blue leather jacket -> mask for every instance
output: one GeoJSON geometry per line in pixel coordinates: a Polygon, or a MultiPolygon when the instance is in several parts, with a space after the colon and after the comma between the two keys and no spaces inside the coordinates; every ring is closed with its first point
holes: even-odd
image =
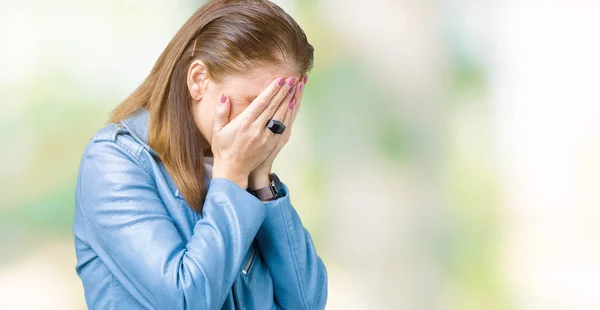
{"type": "Polygon", "coordinates": [[[282,184],[284,196],[269,202],[262,202],[231,181],[221,178],[210,178],[206,200],[201,214],[195,213],[184,200],[155,152],[147,144],[148,109],[141,110],[117,124],[110,124],[100,129],[86,147],[81,161],[76,189],[76,206],[73,226],[77,260],[76,271],[83,283],[87,305],[92,309],[324,309],[327,297],[327,274],[325,266],[316,252],[309,232],[304,228],[298,215],[290,202],[288,187],[282,184]]]}

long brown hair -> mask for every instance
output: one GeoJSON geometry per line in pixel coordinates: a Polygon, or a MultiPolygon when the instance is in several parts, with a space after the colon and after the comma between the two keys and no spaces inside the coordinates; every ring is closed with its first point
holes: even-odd
{"type": "Polygon", "coordinates": [[[175,35],[158,59],[148,77],[126,100],[113,110],[110,121],[116,123],[132,114],[140,107],[146,107],[150,114],[148,143],[159,155],[187,203],[196,211],[201,213],[207,190],[204,180],[203,151],[209,146],[203,138],[193,118],[192,111],[192,100],[186,84],[188,68],[195,59],[203,60],[208,69],[209,77],[216,82],[229,75],[240,74],[256,65],[266,63],[279,65],[283,62],[290,64],[301,74],[305,74],[312,69],[314,48],[308,42],[305,34],[296,22],[278,6],[266,0],[212,0],[196,11],[175,35]]]}

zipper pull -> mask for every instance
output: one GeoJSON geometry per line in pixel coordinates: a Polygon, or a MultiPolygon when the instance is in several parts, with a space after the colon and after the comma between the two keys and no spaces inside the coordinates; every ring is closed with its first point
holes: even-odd
{"type": "Polygon", "coordinates": [[[255,254],[256,250],[255,251],[254,245],[251,249],[252,251],[250,256],[247,262],[242,270],[242,272],[245,276],[246,275],[254,259],[255,254]]]}

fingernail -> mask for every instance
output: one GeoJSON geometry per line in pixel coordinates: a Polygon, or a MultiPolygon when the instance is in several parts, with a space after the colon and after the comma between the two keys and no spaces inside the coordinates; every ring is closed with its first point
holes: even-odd
{"type": "Polygon", "coordinates": [[[295,77],[292,77],[290,81],[288,82],[288,86],[292,86],[293,85],[295,81],[295,77]]]}
{"type": "Polygon", "coordinates": [[[227,96],[226,96],[223,94],[222,94],[220,102],[223,104],[226,102],[227,98],[227,96]]]}
{"type": "Polygon", "coordinates": [[[304,78],[304,83],[306,84],[308,79],[308,75],[305,75],[304,78]]]}
{"type": "Polygon", "coordinates": [[[285,78],[280,78],[280,79],[278,83],[279,86],[283,86],[285,83],[285,78]]]}
{"type": "Polygon", "coordinates": [[[301,83],[299,87],[299,90],[302,91],[304,86],[304,83],[301,83]]]}
{"type": "Polygon", "coordinates": [[[293,95],[294,94],[296,89],[296,85],[293,85],[289,92],[290,95],[293,95]]]}
{"type": "Polygon", "coordinates": [[[289,109],[293,109],[295,105],[296,101],[295,97],[294,100],[293,98],[289,105],[289,109]]]}

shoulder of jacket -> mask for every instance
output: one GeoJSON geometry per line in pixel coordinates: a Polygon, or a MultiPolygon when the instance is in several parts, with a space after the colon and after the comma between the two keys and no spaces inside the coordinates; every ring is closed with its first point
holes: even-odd
{"type": "Polygon", "coordinates": [[[143,156],[140,156],[144,149],[144,148],[129,132],[121,123],[110,123],[97,131],[92,138],[92,144],[96,144],[104,142],[112,143],[116,144],[129,153],[133,158],[139,162],[146,168],[148,166],[146,162],[142,160],[143,156]]]}
{"type": "Polygon", "coordinates": [[[103,127],[96,132],[93,138],[93,142],[108,141],[116,142],[117,136],[122,133],[126,132],[126,131],[123,125],[119,123],[112,123],[103,127]]]}

